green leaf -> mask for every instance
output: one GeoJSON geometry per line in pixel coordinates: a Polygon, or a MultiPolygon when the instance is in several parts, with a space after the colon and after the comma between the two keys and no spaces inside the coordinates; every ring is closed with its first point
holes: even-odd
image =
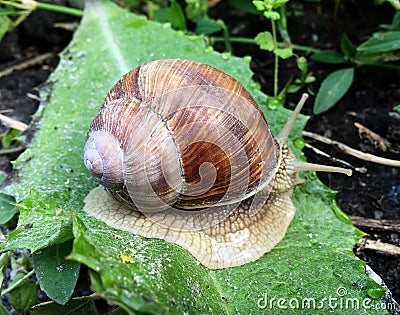
{"type": "Polygon", "coordinates": [[[264,2],[265,1],[252,1],[253,5],[255,6],[258,11],[262,11],[267,10],[267,8],[264,2]]]}
{"type": "Polygon", "coordinates": [[[395,31],[400,31],[400,12],[398,12],[400,11],[396,12],[393,18],[392,22],[390,26],[390,30],[395,31]]]}
{"type": "Polygon", "coordinates": [[[2,172],[0,174],[0,186],[4,185],[3,184],[7,178],[8,177],[6,173],[2,172]]]}
{"type": "MultiPolygon", "coordinates": [[[[9,259],[10,261],[11,252],[6,252],[8,253],[4,253],[0,254],[0,287],[2,287],[6,270],[7,270],[9,259]]],[[[0,314],[1,315],[1,312],[0,314]]]]}
{"type": "Polygon", "coordinates": [[[357,241],[368,234],[357,228],[356,228],[354,232],[354,235],[357,241]]]}
{"type": "Polygon", "coordinates": [[[353,80],[354,74],[354,68],[349,68],[338,70],[332,73],[325,78],[320,87],[317,94],[313,110],[314,114],[319,114],[324,112],[328,110],[333,106],[341,99],[351,86],[353,80]]]}
{"type": "Polygon", "coordinates": [[[274,49],[274,44],[272,34],[269,32],[260,32],[255,38],[256,43],[260,46],[260,49],[271,51],[274,49]]]}
{"type": "Polygon", "coordinates": [[[23,15],[28,13],[27,10],[15,10],[7,8],[1,7],[0,8],[0,16],[6,16],[19,15],[23,15]]]}
{"type": "Polygon", "coordinates": [[[356,51],[356,49],[353,44],[350,40],[347,34],[343,34],[340,44],[340,47],[343,54],[348,58],[353,57],[356,51]]]}
{"type": "Polygon", "coordinates": [[[383,287],[370,278],[367,284],[367,292],[370,297],[376,300],[380,300],[385,292],[387,291],[387,289],[383,287]]]}
{"type": "MultiPolygon", "coordinates": [[[[36,191],[32,190],[29,197],[19,204],[20,210],[20,215],[17,229],[16,229],[9,234],[7,242],[0,247],[0,252],[21,248],[28,248],[34,251],[39,250],[53,244],[61,243],[72,238],[71,223],[71,212],[64,210],[60,204],[60,200],[65,200],[70,197],[69,191],[66,187],[64,192],[42,194],[36,191]]],[[[75,203],[79,201],[75,200],[75,203]]]]}
{"type": "Polygon", "coordinates": [[[201,19],[197,21],[196,28],[195,30],[196,34],[203,34],[208,35],[221,31],[221,28],[216,21],[209,19],[201,19]]]}
{"type": "Polygon", "coordinates": [[[97,315],[99,314],[94,303],[94,297],[81,297],[79,298],[74,298],[69,301],[64,305],[60,305],[54,302],[46,302],[41,304],[35,305],[31,314],[34,315],[89,315],[87,314],[93,315],[97,315]]]}
{"type": "Polygon", "coordinates": [[[369,53],[368,51],[364,52],[357,52],[354,58],[357,64],[360,65],[367,65],[377,66],[383,69],[384,68],[391,70],[395,70],[399,71],[400,70],[400,66],[399,66],[392,64],[384,65],[383,63],[400,60],[400,50],[395,51],[386,52],[378,53],[369,53]]]}
{"type": "Polygon", "coordinates": [[[170,15],[170,9],[169,7],[167,8],[160,8],[155,10],[154,13],[154,17],[155,21],[162,23],[170,23],[171,18],[170,15]]]}
{"type": "Polygon", "coordinates": [[[8,222],[10,219],[14,217],[14,215],[18,213],[18,208],[16,205],[15,197],[0,193],[0,224],[4,224],[8,222]]]}
{"type": "MultiPolygon", "coordinates": [[[[360,272],[364,272],[365,271],[366,263],[365,261],[360,260],[356,260],[356,267],[360,272]]],[[[367,280],[370,281],[370,279],[367,280]]]]}
{"type": "Polygon", "coordinates": [[[332,50],[322,50],[322,51],[315,53],[311,56],[311,59],[318,62],[332,64],[342,64],[346,62],[342,55],[332,50]]]}
{"type": "Polygon", "coordinates": [[[24,251],[23,251],[20,256],[19,258],[11,257],[11,269],[16,272],[27,272],[31,267],[30,261],[28,257],[28,254],[24,251]]]}
{"type": "Polygon", "coordinates": [[[397,105],[392,109],[398,112],[400,112],[400,104],[397,105]]]}
{"type": "Polygon", "coordinates": [[[10,19],[5,15],[9,15],[6,13],[3,15],[1,14],[5,12],[4,11],[0,11],[0,42],[2,39],[8,31],[11,25],[10,19]]]}
{"type": "Polygon", "coordinates": [[[12,144],[16,139],[21,132],[20,130],[10,128],[2,134],[0,135],[2,144],[4,147],[8,147],[12,145],[12,144]]]}
{"type": "Polygon", "coordinates": [[[120,308],[115,309],[112,313],[112,315],[129,315],[126,311],[119,307],[120,308]]]}
{"type": "Polygon", "coordinates": [[[228,2],[231,6],[240,11],[252,14],[260,14],[259,10],[257,10],[257,9],[251,0],[228,0],[228,2]]]}
{"type": "Polygon", "coordinates": [[[280,14],[278,12],[272,11],[264,11],[263,13],[266,18],[274,21],[280,19],[280,14]]]}
{"type": "Polygon", "coordinates": [[[340,209],[337,204],[334,198],[332,201],[332,208],[334,212],[338,218],[340,220],[348,224],[352,224],[352,222],[349,216],[340,209]]]}
{"type": "Polygon", "coordinates": [[[384,33],[374,33],[372,37],[357,47],[357,51],[367,53],[380,53],[394,51],[400,49],[400,31],[392,31],[384,33]]]}
{"type": "MultiPolygon", "coordinates": [[[[343,266],[355,266],[354,259],[340,251],[352,242],[341,240],[343,233],[352,226],[343,223],[339,224],[327,205],[321,198],[324,191],[316,189],[316,182],[310,182],[297,192],[294,198],[298,213],[285,238],[274,250],[259,260],[241,267],[211,271],[198,264],[186,251],[177,246],[153,239],[142,239],[135,243],[130,234],[112,229],[85,214],[76,219],[75,231],[76,235],[72,257],[86,264],[97,273],[93,286],[99,294],[106,296],[113,303],[128,306],[130,313],[139,312],[178,314],[185,312],[196,313],[206,313],[211,309],[217,314],[230,314],[236,311],[247,314],[258,309],[257,302],[265,295],[293,299],[305,298],[310,294],[318,300],[326,297],[326,292],[335,292],[339,287],[344,287],[361,301],[365,294],[350,285],[355,281],[365,283],[364,276],[360,273],[347,274],[343,266]],[[134,262],[126,263],[121,257],[121,252],[130,255],[134,262]],[[167,293],[174,292],[174,296],[185,296],[187,299],[185,303],[167,293]],[[335,224],[335,234],[326,228],[335,224]],[[291,274],[291,281],[287,282],[287,273],[291,274]],[[135,285],[131,286],[132,278],[136,279],[135,285]],[[301,291],[306,282],[307,290],[301,291]],[[118,235],[119,243],[113,236],[118,235]],[[308,206],[314,204],[313,209],[308,206]]],[[[274,309],[279,313],[279,308],[275,305],[274,309]]]]}
{"type": "Polygon", "coordinates": [[[188,19],[194,22],[198,22],[201,19],[206,19],[207,17],[208,5],[208,1],[206,0],[185,0],[186,4],[187,4],[185,9],[186,15],[188,19]]]}
{"type": "MultiPolygon", "coordinates": [[[[37,284],[30,282],[29,278],[25,278],[15,289],[10,292],[9,302],[14,309],[18,311],[26,312],[36,303],[37,299],[37,291],[38,287],[37,284]]],[[[10,284],[11,286],[18,281],[24,277],[25,275],[21,273],[18,273],[10,284]]]]}
{"type": "Polygon", "coordinates": [[[287,93],[295,93],[299,91],[302,87],[301,83],[297,84],[291,84],[288,86],[287,93]]]}
{"type": "Polygon", "coordinates": [[[293,54],[293,50],[290,48],[277,48],[272,51],[277,55],[277,56],[283,59],[286,59],[292,56],[293,54]]]}
{"type": "Polygon", "coordinates": [[[167,23],[167,22],[171,23],[172,28],[176,29],[177,30],[185,30],[186,28],[186,21],[182,10],[179,4],[175,1],[171,1],[170,7],[168,8],[161,8],[155,11],[154,13],[154,17],[158,22],[163,23],[167,23]]]}
{"type": "Polygon", "coordinates": [[[170,12],[170,19],[172,27],[177,30],[186,30],[186,22],[184,14],[180,5],[174,0],[171,1],[170,12]]]}
{"type": "MultiPolygon", "coordinates": [[[[242,59],[216,53],[205,46],[201,37],[187,37],[165,25],[154,23],[120,8],[111,2],[93,1],[88,3],[81,23],[69,47],[61,54],[59,65],[46,84],[40,88],[41,99],[45,100],[36,116],[38,127],[30,147],[15,161],[15,170],[18,180],[3,191],[14,196],[19,203],[23,199],[18,227],[9,237],[2,249],[24,247],[36,251],[58,243],[63,243],[72,237],[72,222],[75,239],[70,257],[89,266],[91,270],[92,286],[96,294],[121,307],[129,313],[200,314],[256,314],[260,313],[291,314],[320,314],[332,312],[328,304],[317,310],[282,309],[275,303],[271,309],[260,310],[256,303],[266,296],[296,301],[307,298],[314,298],[318,301],[335,296],[338,287],[345,287],[352,297],[361,301],[366,295],[367,277],[356,268],[354,257],[347,254],[354,244],[354,227],[338,220],[331,208],[332,194],[313,176],[295,190],[293,200],[297,210],[296,216],[282,242],[259,260],[239,267],[213,271],[202,266],[185,250],[178,246],[155,239],[146,239],[109,227],[83,212],[84,197],[97,185],[90,177],[83,164],[82,158],[87,129],[105,95],[123,74],[145,61],[168,58],[183,58],[210,64],[233,76],[243,84],[262,107],[272,130],[275,135],[287,120],[290,112],[281,107],[272,110],[267,107],[267,96],[255,88],[248,62],[242,59]],[[351,286],[353,282],[361,283],[356,287],[351,286]]],[[[291,135],[295,140],[299,137],[307,119],[300,116],[291,135]]],[[[359,314],[360,310],[341,310],[341,314],[359,314]]],[[[289,145],[299,157],[301,153],[289,140],[289,145]]],[[[382,314],[380,310],[372,309],[368,314],[382,314]]]]}
{"type": "Polygon", "coordinates": [[[273,0],[271,1],[273,4],[273,8],[275,9],[279,8],[287,3],[290,0],[273,0]]]}
{"type": "Polygon", "coordinates": [[[304,56],[297,58],[296,63],[297,61],[297,65],[301,73],[301,77],[306,77],[308,71],[308,67],[307,60],[304,56]]]}
{"type": "Polygon", "coordinates": [[[0,315],[10,315],[10,313],[7,309],[3,304],[0,304],[0,315]]]}
{"type": "Polygon", "coordinates": [[[314,83],[316,80],[316,78],[315,77],[311,75],[307,75],[304,81],[305,85],[306,84],[314,83]]]}
{"type": "Polygon", "coordinates": [[[45,291],[50,298],[60,304],[66,304],[71,297],[79,275],[80,264],[74,261],[68,260],[65,258],[72,251],[72,242],[69,241],[62,244],[57,244],[46,248],[42,251],[32,255],[33,261],[37,278],[38,278],[41,289],[45,291]]]}

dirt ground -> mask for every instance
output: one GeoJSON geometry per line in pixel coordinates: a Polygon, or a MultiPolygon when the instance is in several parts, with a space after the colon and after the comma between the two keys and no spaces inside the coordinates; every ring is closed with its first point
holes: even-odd
{"type": "MultiPolygon", "coordinates": [[[[312,116],[313,96],[302,113],[312,115],[305,130],[342,142],[353,148],[389,159],[400,160],[400,116],[393,111],[393,107],[400,103],[400,80],[399,73],[369,68],[356,69],[355,80],[350,90],[336,106],[324,114],[312,116]],[[356,121],[388,141],[389,145],[387,151],[383,151],[369,138],[353,125],[356,121]]],[[[0,43],[0,73],[4,70],[46,53],[51,53],[41,61],[25,68],[0,77],[0,111],[10,117],[28,124],[39,103],[35,87],[43,83],[56,66],[58,61],[57,53],[69,43],[72,33],[52,26],[57,22],[77,21],[76,19],[53,13],[40,11],[33,14],[15,31],[8,34],[0,43]]],[[[353,218],[355,225],[368,234],[366,239],[400,247],[400,169],[366,162],[339,151],[335,147],[318,142],[305,137],[308,143],[331,156],[349,163],[355,172],[351,178],[336,174],[319,174],[319,178],[328,186],[338,191],[336,199],[340,208],[353,218]]],[[[371,8],[373,1],[342,1],[335,21],[333,17],[333,1],[328,1],[323,6],[313,3],[293,1],[302,6],[302,15],[295,17],[293,7],[289,7],[288,14],[289,33],[294,43],[322,49],[338,47],[341,36],[344,31],[354,43],[360,43],[368,38],[383,23],[390,24],[395,10],[387,4],[371,8]]],[[[396,300],[400,302],[400,257],[385,249],[378,251],[360,243],[354,250],[357,256],[366,261],[383,279],[393,294],[396,300]]],[[[225,2],[221,2],[210,10],[210,16],[227,21],[232,36],[254,37],[257,33],[268,28],[268,23],[263,17],[251,16],[232,10],[225,2]]],[[[255,73],[254,79],[260,83],[264,92],[272,94],[273,61],[271,55],[251,45],[233,44],[234,54],[239,56],[252,55],[252,69],[255,73]]],[[[317,80],[310,88],[316,92],[322,79],[338,67],[335,67],[309,61],[309,66],[317,80]]],[[[280,85],[284,85],[291,75],[299,76],[294,58],[280,63],[280,85]]],[[[309,162],[344,166],[306,147],[304,151],[309,162]]],[[[0,155],[0,171],[12,174],[11,161],[17,158],[19,153],[0,155]]],[[[288,107],[292,107],[299,98],[299,93],[288,96],[288,107]]],[[[0,124],[0,134],[7,129],[0,124]]]]}

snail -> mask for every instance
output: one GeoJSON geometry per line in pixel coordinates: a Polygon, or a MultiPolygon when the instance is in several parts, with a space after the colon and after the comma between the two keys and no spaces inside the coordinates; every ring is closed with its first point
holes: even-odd
{"type": "Polygon", "coordinates": [[[168,59],[144,63],[124,75],[112,88],[101,105],[98,113],[90,125],[84,150],[84,164],[95,180],[102,185],[91,191],[85,199],[84,211],[111,226],[147,238],[158,238],[177,244],[186,249],[202,264],[211,269],[217,269],[238,266],[258,259],[278,244],[284,236],[296,210],[291,200],[292,189],[302,181],[298,175],[301,170],[340,172],[351,176],[351,170],[335,167],[312,164],[297,160],[286,145],[287,138],[307,96],[303,96],[282,131],[274,138],[265,117],[251,95],[237,80],[212,66],[188,60],[168,59]]]}

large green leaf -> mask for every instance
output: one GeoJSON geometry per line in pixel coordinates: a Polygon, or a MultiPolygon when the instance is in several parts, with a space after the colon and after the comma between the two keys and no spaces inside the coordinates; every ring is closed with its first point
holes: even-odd
{"type": "MultiPolygon", "coordinates": [[[[328,303],[329,299],[350,298],[362,303],[367,297],[366,289],[367,277],[356,268],[356,259],[349,254],[355,241],[354,227],[337,219],[331,209],[332,194],[313,177],[295,191],[293,199],[298,212],[283,241],[272,251],[257,261],[240,267],[211,271],[201,265],[186,251],[178,246],[154,239],[145,239],[111,228],[82,212],[84,196],[95,186],[82,163],[82,153],[87,128],[105,95],[121,75],[144,61],[166,58],[184,58],[208,63],[232,75],[245,85],[262,106],[274,132],[281,128],[288,115],[285,109],[267,110],[265,96],[257,90],[252,82],[248,63],[241,59],[219,54],[204,46],[202,38],[189,37],[130,13],[108,2],[91,2],[87,6],[83,20],[70,45],[63,53],[58,67],[46,85],[41,88],[41,98],[45,101],[35,118],[37,131],[34,139],[29,148],[15,163],[17,177],[14,184],[5,188],[5,193],[14,195],[18,201],[25,199],[20,206],[20,220],[17,228],[2,247],[2,251],[24,246],[34,251],[75,238],[71,258],[88,265],[92,270],[92,286],[99,294],[132,314],[136,312],[179,314],[186,312],[192,314],[248,314],[263,311],[276,314],[301,313],[324,313],[359,314],[366,311],[365,307],[357,309],[328,303]],[[314,307],[303,303],[313,300],[317,303],[314,307]]],[[[294,129],[294,137],[299,137],[301,128],[306,121],[303,117],[294,129]]],[[[375,315],[381,313],[372,307],[368,312],[375,315]]]]}

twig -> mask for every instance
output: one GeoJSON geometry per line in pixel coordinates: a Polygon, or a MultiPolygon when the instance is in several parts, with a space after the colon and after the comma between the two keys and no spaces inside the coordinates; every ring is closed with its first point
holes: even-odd
{"type": "Polygon", "coordinates": [[[384,165],[396,167],[400,167],[400,161],[396,160],[388,159],[380,157],[354,149],[342,143],[314,133],[306,131],[302,131],[302,135],[325,143],[336,147],[340,150],[348,154],[358,158],[366,161],[384,165]]]}
{"type": "Polygon", "coordinates": [[[350,216],[351,219],[353,224],[358,227],[363,228],[369,228],[383,231],[387,231],[396,232],[400,233],[400,221],[388,220],[381,220],[362,217],[356,216],[350,216]]]}
{"type": "Polygon", "coordinates": [[[0,114],[0,122],[6,126],[8,127],[22,131],[26,130],[28,127],[29,126],[24,123],[19,121],[8,117],[2,114],[0,114]]]}
{"type": "Polygon", "coordinates": [[[27,97],[28,97],[32,99],[40,102],[41,101],[40,97],[36,95],[31,93],[27,93],[27,97]]]}
{"type": "Polygon", "coordinates": [[[372,131],[366,127],[361,124],[357,122],[354,123],[354,124],[356,128],[358,128],[360,134],[363,133],[367,134],[367,135],[373,142],[378,144],[378,145],[381,150],[386,152],[388,148],[390,145],[388,141],[376,133],[372,131]]]}
{"type": "Polygon", "coordinates": [[[15,110],[11,109],[3,109],[5,110],[0,110],[0,114],[7,113],[11,113],[15,110]]]}
{"type": "Polygon", "coordinates": [[[367,249],[376,251],[384,254],[391,255],[400,255],[400,247],[397,246],[392,244],[386,243],[381,242],[373,240],[363,239],[358,242],[359,251],[360,250],[367,249]]]}
{"type": "Polygon", "coordinates": [[[51,53],[46,53],[41,55],[40,55],[28,60],[18,64],[12,66],[1,71],[0,72],[0,78],[10,75],[13,71],[23,70],[30,67],[40,64],[45,60],[53,56],[53,54],[51,53]]]}

